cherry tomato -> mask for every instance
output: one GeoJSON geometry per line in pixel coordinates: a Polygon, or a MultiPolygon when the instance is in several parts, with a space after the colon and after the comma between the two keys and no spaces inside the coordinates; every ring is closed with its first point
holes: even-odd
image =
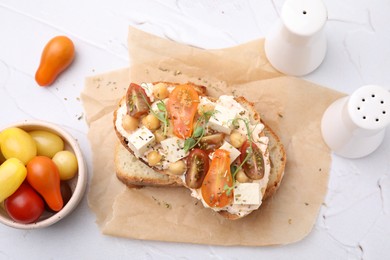
{"type": "Polygon", "coordinates": [[[57,135],[51,132],[47,131],[39,130],[35,131],[28,132],[32,137],[36,143],[37,147],[37,155],[41,155],[46,156],[51,158],[58,152],[64,149],[64,141],[57,135]]]}
{"type": "Polygon", "coordinates": [[[148,113],[150,104],[151,103],[149,98],[142,87],[134,83],[131,83],[127,91],[126,95],[126,99],[127,111],[129,115],[138,118],[147,113],[148,113]]]}
{"type": "Polygon", "coordinates": [[[45,201],[51,209],[55,211],[59,211],[63,206],[63,201],[60,190],[60,177],[58,169],[54,162],[49,158],[45,156],[35,156],[27,165],[27,180],[32,187],[43,197],[45,201]]]}
{"type": "Polygon", "coordinates": [[[73,178],[76,174],[78,170],[78,162],[76,156],[72,152],[65,150],[64,151],[60,151],[54,155],[52,159],[53,161],[56,165],[59,171],[61,181],[62,180],[68,180],[73,178]]]}
{"type": "Polygon", "coordinates": [[[230,154],[228,151],[221,149],[217,149],[214,153],[212,161],[209,169],[206,175],[202,184],[201,189],[202,196],[205,202],[211,207],[223,208],[231,203],[233,199],[233,180],[230,169],[230,154]]]}
{"type": "Polygon", "coordinates": [[[0,203],[5,199],[14,193],[25,179],[27,174],[27,171],[25,166],[19,159],[15,158],[10,158],[0,165],[0,203]]]}
{"type": "Polygon", "coordinates": [[[200,139],[199,145],[202,150],[204,150],[209,153],[215,150],[221,146],[223,144],[224,138],[225,135],[222,133],[217,133],[211,135],[205,136],[200,139]]]}
{"type": "Polygon", "coordinates": [[[41,57],[40,64],[36,72],[35,77],[36,82],[41,86],[47,86],[52,84],[61,72],[63,72],[72,62],[74,58],[75,54],[75,50],[73,42],[69,38],[65,36],[58,36],[53,38],[48,42],[43,51],[41,57]]]}
{"type": "Polygon", "coordinates": [[[263,154],[255,143],[250,143],[247,139],[241,147],[240,150],[241,153],[240,156],[241,163],[242,162],[247,158],[245,164],[244,162],[243,167],[244,171],[249,178],[254,180],[258,180],[263,178],[265,170],[264,167],[264,161],[263,154]]]}
{"type": "Polygon", "coordinates": [[[1,150],[3,155],[6,159],[13,158],[17,158],[25,164],[34,157],[37,153],[37,149],[36,144],[32,137],[27,132],[22,129],[16,127],[12,127],[4,130],[0,133],[1,145],[1,150]]]}
{"type": "Polygon", "coordinates": [[[9,197],[5,201],[4,205],[6,210],[8,214],[13,220],[17,222],[26,224],[36,222],[42,214],[44,210],[44,202],[42,199],[27,182],[23,182],[19,188],[9,197]]]}
{"type": "Polygon", "coordinates": [[[191,85],[186,84],[180,85],[174,88],[174,90],[170,93],[168,103],[168,114],[169,114],[173,124],[173,132],[178,138],[184,139],[191,136],[193,129],[193,124],[194,118],[197,112],[197,108],[199,103],[199,96],[195,89],[191,85]]]}
{"type": "Polygon", "coordinates": [[[204,178],[209,168],[209,158],[208,156],[203,150],[199,149],[193,149],[188,156],[187,161],[187,169],[188,169],[185,175],[185,179],[186,183],[189,188],[197,189],[201,187],[204,178]]]}

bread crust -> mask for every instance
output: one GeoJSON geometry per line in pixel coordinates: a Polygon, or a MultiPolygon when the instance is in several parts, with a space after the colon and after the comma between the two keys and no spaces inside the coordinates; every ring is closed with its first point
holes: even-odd
{"type": "MultiPolygon", "coordinates": [[[[283,177],[286,161],[286,154],[283,146],[279,138],[271,128],[260,119],[260,115],[255,109],[254,103],[250,102],[244,97],[235,97],[235,100],[246,108],[251,113],[251,119],[255,122],[260,122],[264,125],[264,129],[263,133],[269,138],[269,144],[268,149],[271,166],[271,170],[267,187],[263,193],[263,200],[264,200],[272,196],[279,187],[283,177]]],[[[131,176],[120,170],[120,168],[117,156],[116,157],[116,172],[118,179],[128,186],[130,187],[145,186],[173,187],[186,186],[186,185],[179,176],[169,174],[168,171],[159,170],[155,167],[150,167],[147,162],[140,158],[137,159],[148,167],[161,174],[162,174],[168,177],[163,179],[149,178],[142,178],[131,176]]],[[[117,110],[115,110],[113,120],[116,134],[122,146],[130,153],[134,156],[134,153],[127,144],[126,138],[121,135],[120,132],[116,129],[115,122],[117,118],[117,110]]],[[[219,211],[218,213],[225,218],[231,220],[235,220],[241,218],[241,216],[224,211],[219,211]]],[[[192,83],[187,83],[192,85],[197,91],[199,95],[206,96],[206,88],[203,86],[199,86],[192,83]]],[[[118,107],[122,105],[125,100],[124,96],[120,101],[118,107]]],[[[212,101],[216,102],[216,98],[208,97],[212,101]]],[[[180,85],[177,83],[172,83],[168,82],[168,84],[175,85],[180,85]]],[[[118,154],[118,147],[116,150],[116,154],[118,154]]],[[[152,83],[157,85],[158,82],[152,83]]]]}

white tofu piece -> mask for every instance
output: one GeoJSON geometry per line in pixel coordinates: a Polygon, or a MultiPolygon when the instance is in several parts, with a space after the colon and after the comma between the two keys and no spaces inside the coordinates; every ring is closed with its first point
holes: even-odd
{"type": "Polygon", "coordinates": [[[240,154],[241,154],[239,150],[232,146],[229,142],[225,141],[224,142],[220,148],[219,146],[219,149],[223,149],[229,152],[230,154],[230,163],[233,163],[240,154]]]}
{"type": "Polygon", "coordinates": [[[215,112],[211,117],[208,123],[208,126],[212,129],[218,132],[221,132],[226,134],[230,134],[232,130],[231,128],[232,124],[232,122],[236,117],[236,110],[229,110],[229,109],[225,107],[220,105],[216,105],[215,108],[215,112]]]}
{"type": "Polygon", "coordinates": [[[128,137],[128,144],[129,146],[134,152],[137,157],[142,157],[144,153],[148,150],[149,146],[155,142],[155,137],[153,133],[148,129],[144,126],[142,126],[142,127],[138,129],[128,137]]]}
{"type": "Polygon", "coordinates": [[[236,185],[234,189],[234,203],[232,204],[247,205],[260,205],[261,201],[260,200],[261,195],[260,192],[260,184],[255,182],[251,183],[242,183],[236,182],[236,185]]]}
{"type": "Polygon", "coordinates": [[[184,140],[176,137],[171,137],[161,141],[161,145],[163,149],[166,154],[166,160],[169,162],[175,162],[187,156],[189,152],[185,152],[183,148],[184,146],[184,140]]]}

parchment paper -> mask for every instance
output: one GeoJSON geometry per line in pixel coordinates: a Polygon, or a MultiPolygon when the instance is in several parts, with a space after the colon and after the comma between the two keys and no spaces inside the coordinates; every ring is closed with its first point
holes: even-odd
{"type": "Polygon", "coordinates": [[[311,231],[326,194],[331,160],[330,152],[322,139],[320,131],[320,121],[323,113],[330,103],[344,95],[337,92],[297,78],[285,76],[274,70],[265,57],[263,49],[263,39],[258,40],[232,48],[217,50],[204,50],[180,44],[148,34],[129,27],[128,45],[131,64],[129,68],[118,70],[87,78],[82,98],[89,127],[88,135],[93,153],[93,174],[88,195],[89,204],[96,216],[96,222],[104,234],[139,239],[183,242],[204,244],[257,246],[287,244],[301,240],[311,231]],[[263,118],[280,137],[287,151],[287,164],[283,181],[279,189],[273,197],[264,202],[260,209],[246,217],[235,221],[226,220],[211,210],[205,208],[184,188],[128,188],[116,179],[113,160],[115,145],[117,141],[113,128],[112,113],[120,99],[124,94],[130,82],[151,82],[160,80],[180,82],[190,81],[207,86],[210,94],[214,96],[225,94],[243,95],[253,102],[263,118]]]}

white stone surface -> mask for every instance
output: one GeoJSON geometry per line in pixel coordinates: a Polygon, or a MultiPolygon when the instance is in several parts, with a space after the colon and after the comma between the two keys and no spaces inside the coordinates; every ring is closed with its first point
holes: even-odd
{"type": "MultiPolygon", "coordinates": [[[[50,0],[24,1],[0,0],[0,128],[10,123],[28,118],[46,120],[61,125],[78,139],[83,151],[87,156],[88,167],[92,170],[91,153],[86,135],[87,127],[83,118],[83,109],[79,97],[86,76],[92,75],[127,66],[127,29],[129,25],[151,33],[183,43],[204,48],[221,48],[235,45],[263,37],[278,18],[283,0],[258,1],[254,0],[201,0],[197,1],[169,0],[123,1],[119,0],[103,1],[50,0]],[[36,85],[34,76],[43,46],[52,36],[64,34],[73,38],[77,51],[77,57],[73,65],[49,88],[41,88],[36,85]]],[[[88,209],[86,198],[72,215],[52,227],[43,230],[23,231],[0,225],[0,259],[390,259],[390,134],[387,132],[384,142],[376,152],[362,159],[350,160],[334,156],[328,193],[313,230],[304,240],[294,244],[272,247],[224,247],[143,241],[103,236],[94,222],[96,216],[88,209]]],[[[390,88],[390,5],[388,0],[324,0],[328,10],[328,21],[325,28],[328,36],[328,53],[322,65],[305,79],[349,94],[362,85],[375,84],[390,88]]]]}

